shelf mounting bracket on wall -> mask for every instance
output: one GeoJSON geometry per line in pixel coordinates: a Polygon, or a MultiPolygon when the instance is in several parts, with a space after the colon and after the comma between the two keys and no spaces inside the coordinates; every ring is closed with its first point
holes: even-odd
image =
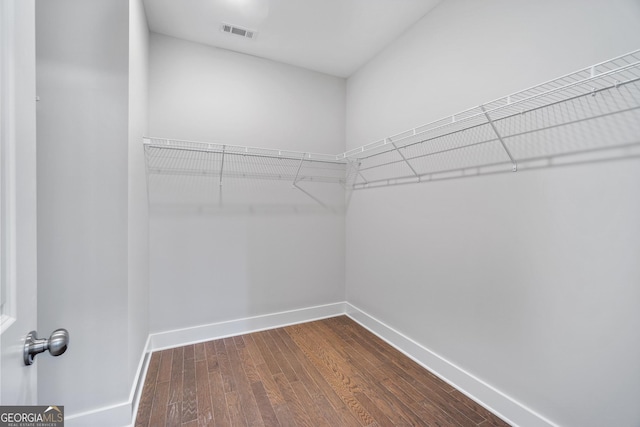
{"type": "Polygon", "coordinates": [[[327,206],[320,200],[307,191],[305,190],[297,184],[300,173],[301,170],[304,163],[305,157],[308,154],[304,153],[303,154],[301,158],[292,184],[294,188],[295,188],[302,192],[322,206],[322,207],[327,208],[327,206]]]}
{"type": "Polygon", "coordinates": [[[357,172],[357,173],[362,179],[365,185],[369,184],[368,183],[367,179],[364,177],[360,171],[357,172]]]}
{"type": "Polygon", "coordinates": [[[409,168],[417,178],[419,182],[421,179],[420,175],[417,172],[412,166],[407,159],[396,145],[391,139],[392,138],[387,138],[387,140],[394,148],[409,168]]]}
{"type": "Polygon", "coordinates": [[[479,107],[482,112],[496,135],[504,150],[508,156],[512,164],[512,171],[515,172],[517,171],[517,163],[505,143],[503,139],[489,115],[482,104],[479,107]]]}
{"type": "Polygon", "coordinates": [[[219,177],[219,186],[222,187],[223,181],[223,172],[225,155],[226,145],[223,145],[222,148],[221,159],[221,163],[219,177]]]}
{"type": "Polygon", "coordinates": [[[293,186],[297,187],[297,183],[300,172],[304,162],[304,157],[306,154],[307,153],[303,154],[297,169],[296,174],[293,181],[293,186]]]}

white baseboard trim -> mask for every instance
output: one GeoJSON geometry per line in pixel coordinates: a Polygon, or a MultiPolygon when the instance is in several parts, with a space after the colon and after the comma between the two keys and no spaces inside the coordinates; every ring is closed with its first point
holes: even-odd
{"type": "Polygon", "coordinates": [[[150,335],[150,350],[154,351],[186,345],[269,329],[341,315],[345,313],[345,302],[328,304],[244,318],[175,330],[156,333],[150,335]]]}
{"type": "Polygon", "coordinates": [[[132,426],[135,420],[135,414],[136,414],[150,357],[149,356],[150,337],[147,337],[146,343],[142,352],[128,399],[126,402],[99,408],[93,410],[75,414],[65,415],[65,426],[70,427],[87,427],[85,426],[99,427],[132,426]]]}
{"type": "Polygon", "coordinates": [[[516,401],[485,382],[413,340],[349,303],[345,303],[347,315],[352,319],[454,387],[513,426],[540,427],[558,427],[556,424],[522,404],[516,401]]]}
{"type": "Polygon", "coordinates": [[[129,397],[130,407],[130,415],[129,417],[131,426],[135,423],[135,416],[136,416],[147,372],[150,360],[151,351],[150,350],[150,336],[148,336],[138,366],[129,397]]]}
{"type": "Polygon", "coordinates": [[[65,427],[85,427],[87,426],[98,427],[131,426],[131,402],[122,402],[122,403],[100,408],[86,412],[69,415],[65,415],[65,427]]]}

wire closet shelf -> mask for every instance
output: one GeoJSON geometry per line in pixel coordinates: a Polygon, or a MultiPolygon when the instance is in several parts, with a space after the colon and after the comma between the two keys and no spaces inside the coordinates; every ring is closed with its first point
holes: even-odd
{"type": "Polygon", "coordinates": [[[226,178],[238,178],[280,180],[288,181],[294,184],[307,181],[346,184],[349,160],[335,155],[321,154],[214,143],[156,138],[144,138],[144,143],[148,173],[207,176],[217,177],[221,185],[226,178]]]}
{"type": "Polygon", "coordinates": [[[144,143],[148,173],[215,176],[221,186],[226,178],[242,178],[289,181],[295,186],[302,182],[337,183],[350,190],[458,177],[491,172],[516,171],[523,168],[550,165],[565,158],[591,156],[614,150],[630,153],[640,145],[640,50],[618,57],[487,103],[337,155],[320,154],[211,143],[152,138],[145,138],[144,143]]]}

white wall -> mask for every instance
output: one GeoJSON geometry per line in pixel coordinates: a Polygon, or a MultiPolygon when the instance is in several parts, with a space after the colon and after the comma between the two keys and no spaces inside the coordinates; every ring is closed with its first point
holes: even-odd
{"type": "Polygon", "coordinates": [[[70,349],[60,358],[41,356],[37,362],[39,371],[39,402],[64,404],[67,416],[126,401],[130,389],[128,323],[128,136],[128,33],[128,1],[124,0],[43,0],[36,4],[37,90],[40,101],[37,105],[38,239],[38,332],[45,336],[57,327],[66,327],[70,333],[70,349]]]}
{"type": "Polygon", "coordinates": [[[151,135],[160,137],[224,143],[334,154],[344,151],[344,115],[345,80],[339,78],[243,54],[189,42],[158,34],[151,33],[149,126],[151,135]]]}
{"type": "MultiPolygon", "coordinates": [[[[150,319],[152,333],[335,302],[344,301],[344,215],[325,212],[311,214],[287,213],[264,215],[219,215],[155,214],[152,208],[150,223],[150,266],[151,270],[150,319]]],[[[149,133],[154,136],[316,152],[336,153],[344,151],[345,83],[342,79],[250,56],[183,41],[151,33],[149,92],[149,133]]],[[[282,200],[274,194],[270,202],[277,205],[282,200]]]]}
{"type": "MultiPolygon", "coordinates": [[[[347,216],[347,300],[553,422],[563,426],[637,425],[640,421],[640,366],[639,313],[640,289],[640,227],[636,218],[640,217],[640,163],[636,158],[618,161],[355,192],[347,216]]],[[[577,1],[446,0],[347,81],[347,146],[353,148],[479,104],[640,47],[640,3],[634,0],[577,1]]]]}
{"type": "Polygon", "coordinates": [[[149,32],[142,0],[129,0],[129,137],[128,160],[128,265],[129,343],[129,379],[134,382],[136,373],[149,331],[149,243],[148,206],[144,154],[141,142],[148,129],[148,66],[149,32]]]}

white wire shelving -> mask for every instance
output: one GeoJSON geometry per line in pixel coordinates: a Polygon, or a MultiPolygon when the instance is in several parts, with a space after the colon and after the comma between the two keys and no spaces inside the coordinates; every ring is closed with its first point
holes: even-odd
{"type": "Polygon", "coordinates": [[[286,211],[313,212],[318,208],[335,211],[343,210],[345,201],[344,190],[352,187],[356,176],[353,161],[333,155],[203,142],[155,138],[144,138],[144,144],[150,203],[154,208],[169,212],[178,205],[189,206],[208,212],[237,212],[241,211],[280,212],[286,211]],[[327,184],[339,184],[328,188],[327,184]]]}
{"type": "Polygon", "coordinates": [[[214,143],[157,138],[144,138],[144,143],[148,173],[192,175],[210,175],[218,177],[221,183],[227,178],[240,178],[284,180],[295,184],[299,182],[310,181],[333,183],[347,185],[348,178],[347,167],[351,162],[347,159],[334,155],[311,153],[214,143]]]}
{"type": "Polygon", "coordinates": [[[603,152],[610,157],[640,156],[640,49],[513,94],[337,155],[309,153],[212,143],[153,138],[144,138],[144,144],[148,176],[176,176],[205,177],[220,187],[244,180],[285,181],[322,206],[322,201],[306,185],[333,183],[348,191],[375,187],[518,170],[592,159],[603,152]]]}
{"type": "Polygon", "coordinates": [[[543,167],[570,157],[574,159],[594,159],[594,153],[618,149],[618,153],[636,153],[640,140],[640,50],[638,50],[510,95],[343,153],[340,157],[354,162],[359,166],[353,190],[380,186],[443,179],[531,167],[543,167]]]}

